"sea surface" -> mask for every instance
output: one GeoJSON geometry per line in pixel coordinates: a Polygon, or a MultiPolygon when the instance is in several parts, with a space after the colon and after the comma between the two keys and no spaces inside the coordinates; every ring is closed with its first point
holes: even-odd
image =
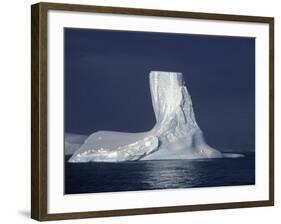
{"type": "Polygon", "coordinates": [[[238,158],[206,159],[194,160],[168,160],[146,161],[140,161],[116,163],[97,163],[93,162],[87,163],[68,163],[69,156],[65,156],[65,194],[89,193],[108,192],[133,191],[144,190],[200,187],[231,186],[244,185],[251,185],[255,184],[255,153],[243,153],[246,157],[238,158]]]}

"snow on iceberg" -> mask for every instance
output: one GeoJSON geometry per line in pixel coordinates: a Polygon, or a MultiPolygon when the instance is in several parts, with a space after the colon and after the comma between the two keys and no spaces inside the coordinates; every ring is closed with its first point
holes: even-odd
{"type": "Polygon", "coordinates": [[[70,158],[69,162],[88,162],[92,161],[101,162],[115,162],[139,160],[176,159],[220,158],[222,157],[222,153],[215,149],[207,145],[203,137],[203,133],[196,122],[191,98],[185,85],[182,73],[157,71],[152,71],[149,76],[150,82],[150,88],[153,108],[156,118],[156,124],[150,131],[139,133],[128,133],[105,131],[99,131],[90,135],[81,146],[70,158]]]}

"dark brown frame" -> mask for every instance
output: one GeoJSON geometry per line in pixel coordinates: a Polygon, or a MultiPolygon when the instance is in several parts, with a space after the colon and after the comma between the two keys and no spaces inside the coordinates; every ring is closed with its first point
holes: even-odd
{"type": "Polygon", "coordinates": [[[31,157],[31,217],[39,221],[69,219],[117,216],[164,213],[193,211],[249,207],[270,206],[274,206],[274,18],[269,17],[246,16],[203,13],[176,11],[168,11],[132,8],[124,8],[82,5],[47,3],[38,3],[31,6],[31,60],[31,117],[32,115],[31,127],[32,138],[31,157]],[[186,18],[248,22],[263,23],[269,24],[269,88],[270,92],[269,100],[270,104],[269,109],[269,137],[270,141],[269,146],[269,200],[259,201],[252,201],[196,205],[161,207],[100,211],[77,212],[73,213],[48,214],[47,207],[47,124],[47,38],[47,14],[48,10],[58,10],[88,12],[123,14],[137,15],[186,18]]]}

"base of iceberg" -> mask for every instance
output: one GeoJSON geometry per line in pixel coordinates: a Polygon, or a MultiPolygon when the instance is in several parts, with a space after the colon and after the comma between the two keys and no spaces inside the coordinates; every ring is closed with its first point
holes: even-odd
{"type": "Polygon", "coordinates": [[[201,130],[196,122],[191,99],[184,82],[182,73],[151,71],[149,78],[152,103],[156,119],[156,124],[150,131],[139,133],[129,133],[106,131],[99,131],[92,134],[84,140],[81,146],[77,149],[69,160],[69,162],[88,162],[92,161],[99,162],[116,162],[141,160],[184,159],[220,158],[224,155],[217,150],[207,145],[201,130]]]}
{"type": "Polygon", "coordinates": [[[76,153],[70,158],[69,162],[88,162],[92,161],[101,162],[112,162],[133,161],[138,160],[147,155],[158,149],[159,143],[158,138],[152,135],[146,135],[142,133],[137,134],[116,132],[99,131],[88,137],[84,143],[76,153]]]}

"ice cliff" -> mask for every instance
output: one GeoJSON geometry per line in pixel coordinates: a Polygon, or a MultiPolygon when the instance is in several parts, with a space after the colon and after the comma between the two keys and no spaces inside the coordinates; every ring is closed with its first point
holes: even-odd
{"type": "Polygon", "coordinates": [[[92,161],[99,162],[111,162],[132,161],[136,160],[181,159],[214,158],[218,158],[223,157],[221,153],[207,145],[204,139],[203,134],[196,121],[193,109],[191,98],[185,85],[182,73],[156,71],[152,71],[149,75],[152,103],[156,119],[156,124],[150,131],[139,133],[129,133],[105,131],[99,131],[91,134],[75,152],[68,162],[88,162],[92,161]]]}

